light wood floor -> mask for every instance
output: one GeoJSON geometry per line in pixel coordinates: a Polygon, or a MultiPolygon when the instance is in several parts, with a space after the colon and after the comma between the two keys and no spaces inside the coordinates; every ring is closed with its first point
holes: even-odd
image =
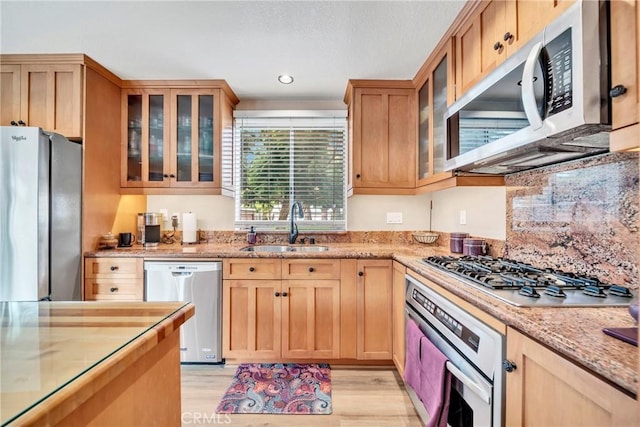
{"type": "Polygon", "coordinates": [[[244,426],[281,426],[312,427],[316,426],[369,427],[381,426],[394,427],[422,425],[413,408],[398,374],[394,369],[351,368],[331,367],[333,415],[287,415],[215,414],[215,410],[222,396],[231,382],[237,366],[224,367],[201,365],[182,365],[182,426],[215,425],[244,426]]]}

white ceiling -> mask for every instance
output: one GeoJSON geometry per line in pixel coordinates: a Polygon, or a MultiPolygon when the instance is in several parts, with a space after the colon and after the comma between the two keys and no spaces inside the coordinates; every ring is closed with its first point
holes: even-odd
{"type": "Polygon", "coordinates": [[[0,0],[0,52],[5,53],[85,53],[124,79],[225,79],[242,101],[342,101],[348,79],[412,79],[464,4],[464,0],[365,1],[122,1],[46,2],[0,0]],[[282,73],[292,74],[296,82],[287,86],[278,83],[275,78],[282,73]]]}

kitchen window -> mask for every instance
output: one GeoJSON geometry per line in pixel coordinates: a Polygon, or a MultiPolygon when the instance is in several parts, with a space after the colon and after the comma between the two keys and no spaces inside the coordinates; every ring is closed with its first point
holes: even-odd
{"type": "Polygon", "coordinates": [[[236,183],[235,214],[236,229],[243,230],[253,226],[259,231],[289,230],[290,207],[294,200],[303,204],[304,218],[297,221],[301,232],[326,231],[346,231],[346,137],[347,133],[346,111],[320,111],[316,112],[280,111],[236,111],[234,143],[236,183]]]}

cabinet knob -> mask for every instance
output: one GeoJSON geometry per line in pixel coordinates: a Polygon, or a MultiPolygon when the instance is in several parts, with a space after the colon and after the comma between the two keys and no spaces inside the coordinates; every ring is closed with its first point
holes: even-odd
{"type": "Polygon", "coordinates": [[[282,296],[285,297],[289,296],[288,295],[288,293],[286,292],[282,292],[282,296]]]}
{"type": "Polygon", "coordinates": [[[517,368],[516,364],[506,359],[504,360],[503,361],[503,368],[504,368],[506,372],[512,372],[517,369],[517,368]]]}
{"type": "Polygon", "coordinates": [[[358,271],[358,276],[362,277],[364,274],[364,272],[360,271],[359,273],[358,271]]]}
{"type": "Polygon", "coordinates": [[[169,176],[170,178],[174,178],[177,176],[174,174],[170,174],[169,176]]]}
{"type": "Polygon", "coordinates": [[[496,51],[500,51],[498,50],[502,49],[503,45],[498,41],[493,45],[493,49],[496,51]]]}
{"type": "Polygon", "coordinates": [[[361,178],[361,175],[360,174],[356,174],[356,178],[359,179],[361,178]]]}
{"type": "Polygon", "coordinates": [[[249,267],[249,271],[251,272],[254,272],[255,271],[255,267],[251,266],[253,267],[249,267]]]}
{"type": "Polygon", "coordinates": [[[114,271],[118,270],[118,266],[110,266],[110,270],[113,271],[114,271]]]}
{"type": "Polygon", "coordinates": [[[275,296],[278,297],[280,296],[280,292],[275,292],[275,296]]]}
{"type": "Polygon", "coordinates": [[[506,32],[503,37],[503,39],[505,42],[510,41],[514,38],[513,34],[509,33],[511,32],[506,32]]]}
{"type": "Polygon", "coordinates": [[[118,288],[116,287],[112,287],[111,289],[110,287],[110,292],[111,292],[113,293],[118,291],[118,288]]]}
{"type": "Polygon", "coordinates": [[[163,174],[164,179],[165,178],[168,178],[170,176],[167,174],[163,174]]]}
{"type": "Polygon", "coordinates": [[[308,270],[311,274],[313,272],[316,270],[312,267],[309,267],[308,270]]]}
{"type": "Polygon", "coordinates": [[[627,88],[625,86],[621,85],[617,85],[611,89],[609,93],[610,97],[613,98],[620,96],[626,93],[627,92],[627,88]]]}
{"type": "Polygon", "coordinates": [[[13,120],[9,123],[13,126],[18,126],[18,123],[15,121],[13,120]]]}

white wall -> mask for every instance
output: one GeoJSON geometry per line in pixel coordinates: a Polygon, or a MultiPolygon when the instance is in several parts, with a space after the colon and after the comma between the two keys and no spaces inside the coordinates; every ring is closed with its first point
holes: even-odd
{"type": "MultiPolygon", "coordinates": [[[[195,214],[198,228],[204,230],[234,230],[234,199],[229,197],[221,196],[212,196],[196,195],[182,196],[178,195],[166,196],[153,196],[151,195],[147,197],[147,211],[154,212],[158,212],[162,209],[167,209],[169,216],[175,213],[181,213],[191,212],[195,214]]],[[[180,215],[180,223],[178,229],[182,229],[182,216],[180,215]]],[[[170,229],[170,221],[164,228],[170,229]]]]}
{"type": "Polygon", "coordinates": [[[432,193],[433,205],[433,229],[445,232],[467,232],[473,236],[502,240],[506,240],[506,187],[458,187],[432,193]],[[460,210],[466,211],[466,225],[460,224],[460,210]]]}
{"type": "Polygon", "coordinates": [[[383,230],[387,231],[416,230],[427,230],[429,226],[429,206],[430,194],[416,196],[392,196],[358,195],[350,197],[347,202],[347,227],[349,231],[383,230]],[[386,224],[386,216],[387,212],[396,213],[402,213],[403,219],[403,224],[386,224]]]}
{"type": "MultiPolygon", "coordinates": [[[[349,198],[347,202],[348,217],[347,226],[349,231],[384,231],[429,230],[429,201],[433,199],[433,216],[432,230],[444,232],[467,232],[474,236],[504,240],[506,236],[505,226],[506,206],[506,189],[502,187],[461,187],[415,196],[376,196],[360,195],[349,198]],[[386,224],[386,212],[402,212],[403,224],[386,224]],[[466,210],[467,225],[459,225],[460,210],[466,210]]],[[[166,209],[170,215],[174,213],[192,212],[196,214],[198,228],[205,230],[221,230],[228,231],[234,229],[234,199],[223,196],[147,196],[147,211],[166,209]]],[[[170,223],[165,225],[166,230],[170,227],[170,223]]]]}

